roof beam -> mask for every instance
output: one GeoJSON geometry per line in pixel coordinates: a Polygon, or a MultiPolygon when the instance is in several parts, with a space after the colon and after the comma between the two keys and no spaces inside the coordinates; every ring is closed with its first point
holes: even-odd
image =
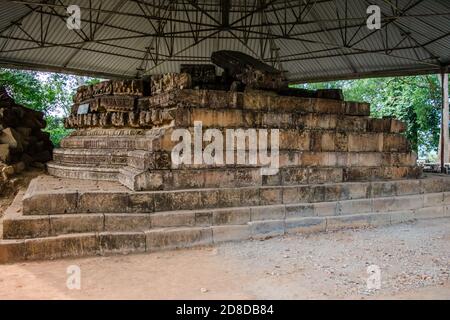
{"type": "Polygon", "coordinates": [[[6,59],[0,58],[0,66],[4,68],[32,70],[36,71],[61,73],[78,75],[83,76],[93,76],[106,79],[134,78],[131,76],[122,74],[110,73],[92,70],[92,69],[87,70],[78,68],[63,68],[58,66],[42,64],[38,65],[12,59],[6,59]]]}
{"type": "MultiPolygon", "coordinates": [[[[94,40],[96,34],[104,27],[105,23],[109,21],[113,16],[113,13],[109,13],[105,19],[103,19],[103,20],[100,27],[96,28],[95,32],[92,32],[92,28],[90,28],[90,35],[89,40],[94,40]]],[[[80,45],[78,49],[71,54],[68,59],[64,62],[63,67],[67,67],[70,63],[80,51],[87,43],[86,41],[80,45]]],[[[119,11],[128,0],[120,0],[116,5],[113,10],[115,12],[119,11]]],[[[100,5],[101,7],[101,3],[100,1],[100,5]]],[[[90,21],[92,20],[90,17],[90,21]]]]}
{"type": "Polygon", "coordinates": [[[229,26],[229,20],[231,4],[231,0],[220,0],[221,12],[221,26],[223,29],[227,29],[229,26]]]}

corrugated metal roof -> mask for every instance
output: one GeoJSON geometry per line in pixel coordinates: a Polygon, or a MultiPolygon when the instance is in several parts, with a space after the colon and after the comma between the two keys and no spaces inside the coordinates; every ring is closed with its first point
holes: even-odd
{"type": "Polygon", "coordinates": [[[171,72],[178,72],[181,63],[209,63],[212,52],[220,49],[239,50],[285,70],[288,78],[293,81],[313,81],[367,76],[437,72],[450,63],[450,2],[446,0],[181,0],[174,1],[160,0],[50,0],[42,1],[32,0],[4,1],[0,2],[0,65],[64,72],[106,77],[134,77],[138,75],[171,72]],[[369,30],[366,25],[367,6],[377,4],[382,11],[382,30],[369,30]],[[67,5],[80,5],[82,18],[81,30],[69,30],[66,25],[67,5]],[[228,17],[229,25],[222,22],[222,3],[230,2],[228,17]]]}

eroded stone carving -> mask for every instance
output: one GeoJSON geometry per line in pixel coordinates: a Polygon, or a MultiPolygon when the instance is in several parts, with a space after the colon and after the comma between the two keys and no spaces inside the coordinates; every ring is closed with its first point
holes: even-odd
{"type": "Polygon", "coordinates": [[[94,97],[102,96],[103,95],[109,95],[113,93],[113,86],[112,81],[104,81],[94,85],[93,86],[92,92],[94,97]]]}
{"type": "Polygon", "coordinates": [[[107,112],[127,112],[134,111],[135,107],[135,101],[136,101],[134,97],[124,96],[104,96],[100,98],[99,99],[99,108],[103,109],[107,112]]]}
{"type": "Polygon", "coordinates": [[[168,74],[152,76],[151,81],[152,79],[151,94],[157,94],[165,92],[169,92],[176,89],[187,89],[191,88],[191,84],[192,84],[190,75],[186,73],[168,73],[168,74]]]}
{"type": "Polygon", "coordinates": [[[141,79],[134,79],[130,80],[114,80],[112,84],[113,86],[113,94],[116,95],[142,96],[143,96],[145,92],[145,87],[144,89],[145,84],[143,80],[141,79]]]}

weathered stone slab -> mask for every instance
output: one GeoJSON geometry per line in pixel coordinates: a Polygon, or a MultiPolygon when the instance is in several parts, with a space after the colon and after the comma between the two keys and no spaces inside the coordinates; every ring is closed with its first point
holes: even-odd
{"type": "Polygon", "coordinates": [[[250,227],[246,224],[244,225],[228,225],[214,226],[212,227],[213,237],[213,243],[217,243],[229,241],[238,241],[245,240],[249,239],[251,234],[250,231],[250,227]]]}
{"type": "Polygon", "coordinates": [[[431,179],[423,179],[420,181],[422,190],[421,188],[422,193],[432,193],[449,191],[444,189],[444,179],[440,178],[433,178],[431,179]]]}
{"type": "Polygon", "coordinates": [[[373,211],[372,203],[372,199],[359,199],[357,200],[340,201],[337,206],[337,213],[340,215],[348,215],[355,214],[368,213],[373,211]]]}
{"type": "Polygon", "coordinates": [[[241,191],[240,198],[240,202],[242,206],[256,206],[260,204],[260,200],[259,187],[254,187],[250,188],[242,188],[241,191]]]}
{"type": "Polygon", "coordinates": [[[270,237],[279,236],[285,233],[285,220],[269,220],[267,221],[255,221],[249,222],[249,226],[251,231],[251,239],[262,239],[270,237]]]}
{"type": "Polygon", "coordinates": [[[383,137],[383,147],[382,151],[387,152],[408,152],[409,150],[409,144],[407,140],[403,135],[397,134],[384,134],[383,137]]]}
{"type": "Polygon", "coordinates": [[[421,189],[420,182],[419,180],[406,180],[402,181],[398,181],[396,184],[396,194],[399,196],[415,194],[421,193],[421,189]]]}
{"type": "Polygon", "coordinates": [[[345,102],[345,113],[349,115],[353,115],[368,116],[370,115],[370,104],[366,103],[352,102],[345,102]]]}
{"type": "Polygon", "coordinates": [[[219,209],[213,211],[213,225],[236,225],[245,224],[251,220],[250,208],[232,208],[228,209],[219,209]]]}
{"type": "Polygon", "coordinates": [[[314,215],[317,216],[332,216],[336,215],[337,211],[337,203],[335,202],[324,202],[322,203],[314,203],[314,215]]]}
{"type": "Polygon", "coordinates": [[[444,204],[444,193],[428,193],[423,195],[424,199],[424,207],[428,207],[441,206],[444,204]]]}
{"type": "Polygon", "coordinates": [[[238,81],[245,85],[246,89],[279,89],[287,86],[282,72],[248,55],[238,51],[224,50],[220,50],[212,53],[211,57],[211,61],[225,70],[228,77],[231,77],[232,81],[238,81]]]}
{"type": "Polygon", "coordinates": [[[124,192],[123,193],[117,192],[81,192],[79,196],[78,205],[78,211],[88,213],[102,213],[106,212],[111,213],[121,213],[125,212],[129,206],[129,198],[128,193],[124,192]]]}
{"type": "Polygon", "coordinates": [[[318,168],[310,168],[308,174],[308,184],[334,183],[343,181],[343,169],[341,168],[328,168],[324,169],[318,168]]]}
{"type": "Polygon", "coordinates": [[[284,204],[288,204],[301,202],[301,198],[300,194],[299,189],[298,187],[284,187],[282,190],[282,201],[284,204]]]}
{"type": "MultiPolygon", "coordinates": [[[[348,136],[348,152],[378,152],[383,151],[383,134],[374,134],[366,133],[356,134],[350,133],[348,136]]],[[[386,151],[392,151],[387,148],[386,151]]]]}
{"type": "Polygon", "coordinates": [[[151,215],[151,224],[153,228],[170,227],[196,226],[196,217],[195,212],[191,211],[180,211],[178,212],[174,212],[156,213],[151,215]]]}
{"type": "Polygon", "coordinates": [[[413,214],[416,219],[425,219],[438,218],[445,217],[446,215],[444,206],[433,206],[435,207],[431,207],[421,208],[415,209],[413,214]]]}
{"type": "Polygon", "coordinates": [[[307,217],[303,218],[287,219],[285,223],[286,227],[286,233],[290,234],[293,233],[301,233],[306,234],[318,232],[322,232],[326,231],[326,219],[321,217],[307,217]]]}
{"type": "Polygon", "coordinates": [[[14,217],[6,216],[3,220],[3,239],[20,239],[36,237],[47,237],[50,233],[50,224],[48,216],[32,217],[22,216],[18,215],[14,217]]]}
{"type": "Polygon", "coordinates": [[[446,204],[450,204],[450,192],[444,192],[443,195],[443,203],[446,204]]]}
{"type": "Polygon", "coordinates": [[[106,110],[108,112],[125,112],[134,111],[135,107],[135,98],[126,96],[104,96],[99,99],[99,108],[106,110]]]}
{"type": "Polygon", "coordinates": [[[25,244],[24,240],[2,240],[0,246],[0,263],[11,263],[25,260],[26,256],[26,251],[25,244]]]}
{"type": "Polygon", "coordinates": [[[64,193],[50,192],[48,193],[39,193],[25,194],[23,201],[23,215],[57,214],[68,213],[73,213],[77,211],[78,192],[66,192],[64,193]]]}
{"type": "Polygon", "coordinates": [[[196,245],[209,245],[213,243],[212,228],[194,227],[190,228],[162,229],[156,229],[145,232],[146,238],[146,246],[148,252],[156,251],[164,249],[171,249],[188,247],[196,245]]]}
{"type": "Polygon", "coordinates": [[[314,205],[312,204],[289,204],[285,206],[286,214],[286,219],[292,219],[306,217],[311,217],[315,215],[314,210],[314,205]]]}
{"type": "Polygon", "coordinates": [[[373,207],[374,211],[379,212],[396,211],[400,211],[414,209],[423,208],[423,195],[416,195],[412,196],[397,197],[381,198],[373,198],[373,207]]]}
{"type": "Polygon", "coordinates": [[[73,235],[63,235],[54,237],[31,239],[25,240],[26,260],[49,259],[97,254],[99,252],[98,247],[98,240],[95,234],[75,234],[73,235]]]}
{"type": "Polygon", "coordinates": [[[275,205],[273,206],[268,206],[252,207],[250,211],[251,211],[251,221],[273,220],[280,220],[285,219],[286,214],[284,205],[275,205]]]}
{"type": "Polygon", "coordinates": [[[201,227],[208,227],[212,225],[213,223],[213,213],[210,211],[198,211],[196,212],[195,213],[195,225],[201,227]]]}
{"type": "Polygon", "coordinates": [[[77,233],[85,233],[100,232],[104,231],[104,214],[72,214],[70,215],[54,215],[50,216],[49,220],[50,228],[50,233],[52,236],[56,236],[64,234],[77,233]]]}
{"type": "Polygon", "coordinates": [[[334,231],[349,228],[366,228],[370,226],[370,214],[359,214],[355,215],[349,215],[343,216],[327,217],[326,231],[334,231]]]}
{"type": "Polygon", "coordinates": [[[282,189],[280,188],[276,188],[264,187],[260,189],[260,203],[261,205],[265,205],[278,204],[282,202],[282,189]]]}
{"type": "Polygon", "coordinates": [[[119,252],[123,254],[134,252],[146,252],[146,237],[144,232],[116,232],[112,233],[108,232],[104,232],[99,234],[99,240],[100,249],[102,254],[109,253],[119,252]]]}
{"type": "Polygon", "coordinates": [[[151,218],[150,214],[129,214],[104,214],[104,230],[108,232],[118,232],[139,231],[143,231],[151,229],[151,218]]]}

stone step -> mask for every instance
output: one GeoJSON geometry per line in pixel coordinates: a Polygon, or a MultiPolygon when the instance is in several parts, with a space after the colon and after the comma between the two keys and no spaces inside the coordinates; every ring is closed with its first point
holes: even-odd
{"type": "Polygon", "coordinates": [[[92,164],[77,165],[73,164],[71,165],[63,164],[54,161],[46,163],[48,173],[57,177],[72,179],[100,180],[103,181],[118,181],[118,177],[120,166],[96,165],[92,164]]]}
{"type": "Polygon", "coordinates": [[[55,149],[53,153],[53,159],[55,163],[68,165],[72,164],[77,166],[90,165],[95,165],[122,166],[127,164],[128,155],[128,151],[119,149],[120,150],[102,149],[101,150],[95,149],[55,149]]]}
{"type": "Polygon", "coordinates": [[[252,239],[259,239],[296,233],[308,233],[333,231],[348,228],[360,228],[373,227],[411,221],[418,219],[450,217],[448,207],[441,206],[427,208],[421,211],[409,210],[396,211],[384,213],[369,213],[337,216],[315,217],[306,217],[274,220],[254,221],[239,225],[224,225],[204,227],[158,228],[136,232],[94,232],[70,234],[40,238],[13,240],[0,240],[0,263],[10,263],[18,261],[101,255],[152,252],[163,250],[201,246],[207,246],[227,241],[236,241],[252,239]]]}
{"type": "Polygon", "coordinates": [[[118,183],[110,182],[103,183],[86,180],[59,179],[51,176],[43,176],[33,179],[23,199],[23,215],[46,215],[70,213],[146,213],[179,210],[190,210],[220,208],[301,203],[308,203],[398,196],[429,193],[446,192],[450,191],[450,180],[449,176],[429,175],[421,179],[382,181],[332,183],[320,184],[305,184],[285,186],[241,187],[224,187],[165,191],[153,191],[133,192],[118,183]]]}
{"type": "MultiPolygon", "coordinates": [[[[279,150],[296,151],[304,151],[323,152],[327,151],[340,152],[410,152],[411,148],[405,136],[400,133],[368,132],[337,131],[333,129],[327,130],[315,130],[295,127],[294,129],[280,129],[279,133],[278,146],[279,150]]],[[[101,150],[105,149],[110,150],[140,150],[156,152],[159,151],[165,151],[170,153],[179,142],[179,140],[172,141],[172,132],[180,128],[171,127],[154,129],[147,130],[146,133],[138,136],[110,136],[94,135],[87,136],[79,135],[72,135],[66,138],[61,141],[61,147],[65,149],[92,149],[101,150]]],[[[216,128],[222,133],[224,150],[227,150],[226,139],[227,135],[226,128],[216,128]]],[[[193,137],[194,133],[193,126],[180,129],[186,129],[193,137]]],[[[203,141],[203,147],[205,147],[211,142],[203,141]]],[[[271,149],[271,139],[268,139],[268,148],[271,149]]]]}
{"type": "Polygon", "coordinates": [[[135,232],[155,228],[180,227],[203,227],[227,225],[239,225],[268,220],[288,220],[302,218],[306,218],[342,216],[366,213],[383,213],[410,210],[415,214],[419,215],[430,208],[439,208],[447,213],[450,207],[450,192],[431,193],[397,196],[310,203],[295,203],[289,204],[225,208],[190,210],[182,210],[152,213],[97,213],[38,215],[22,215],[21,204],[24,193],[18,194],[13,204],[7,211],[3,219],[3,239],[17,239],[55,236],[72,233],[99,232],[135,232]]]}
{"type": "Polygon", "coordinates": [[[113,149],[118,150],[122,149],[127,150],[153,150],[153,140],[159,139],[160,135],[152,137],[151,135],[146,135],[146,131],[139,134],[133,135],[114,135],[112,132],[109,136],[110,131],[105,129],[106,130],[94,130],[86,134],[81,130],[61,140],[61,148],[70,148],[74,149],[78,148],[85,149],[109,150],[113,149]]]}
{"type": "MultiPolygon", "coordinates": [[[[144,170],[149,169],[153,170],[158,169],[199,169],[222,168],[249,167],[260,167],[268,165],[261,163],[261,158],[257,157],[255,163],[250,163],[250,151],[246,150],[238,153],[236,150],[232,153],[235,159],[242,157],[243,161],[238,164],[227,164],[224,160],[222,164],[195,164],[192,158],[191,164],[173,164],[171,160],[171,153],[167,152],[152,152],[140,150],[126,151],[128,150],[108,150],[86,149],[78,148],[72,149],[55,149],[53,160],[55,164],[70,166],[108,166],[113,167],[130,166],[135,168],[144,170]]],[[[362,167],[387,166],[416,166],[417,155],[413,152],[357,152],[313,151],[295,151],[279,150],[278,163],[279,168],[300,166],[305,167],[362,167]]]]}
{"type": "Polygon", "coordinates": [[[331,130],[351,132],[373,132],[400,133],[406,131],[406,126],[399,120],[387,118],[382,119],[370,118],[368,116],[336,114],[299,113],[296,109],[289,112],[280,110],[259,112],[254,110],[246,110],[226,108],[219,109],[203,108],[179,108],[172,111],[175,120],[174,125],[177,127],[193,127],[195,121],[201,121],[204,128],[278,128],[282,129],[297,128],[320,130],[331,130]]]}
{"type": "Polygon", "coordinates": [[[266,166],[263,170],[273,170],[271,175],[263,174],[261,167],[238,165],[227,168],[213,168],[147,169],[139,169],[130,166],[118,167],[112,167],[96,165],[84,166],[65,165],[52,162],[47,165],[49,174],[57,177],[75,179],[118,181],[131,190],[138,191],[173,190],[230,187],[237,188],[251,186],[259,188],[263,186],[291,186],[307,184],[313,184],[383,180],[392,179],[419,178],[422,173],[420,168],[415,166],[401,166],[397,165],[385,166],[353,166],[349,167],[333,166],[306,166],[300,165],[277,168],[276,165],[266,166]]]}
{"type": "Polygon", "coordinates": [[[193,106],[208,109],[250,110],[257,112],[285,112],[308,113],[331,114],[353,115],[366,116],[370,115],[370,105],[366,103],[362,103],[319,98],[305,98],[289,96],[283,96],[275,95],[270,92],[264,91],[228,92],[217,90],[202,90],[185,89],[181,90],[163,93],[148,97],[140,98],[138,104],[141,109],[168,108],[172,108],[176,106],[189,107],[193,106]]]}
{"type": "MultiPolygon", "coordinates": [[[[302,112],[298,110],[276,110],[266,111],[225,108],[177,107],[173,107],[168,109],[156,108],[146,111],[121,113],[119,123],[105,123],[104,125],[114,126],[119,129],[124,129],[128,123],[131,127],[150,128],[165,127],[169,126],[178,127],[193,127],[196,122],[201,122],[204,128],[269,128],[290,129],[298,128],[320,130],[332,130],[350,132],[371,132],[400,133],[406,130],[405,124],[398,120],[392,119],[373,119],[366,115],[360,115],[302,112]]],[[[86,114],[84,115],[71,115],[67,118],[66,125],[70,128],[80,129],[85,128],[99,128],[100,114],[86,114]]]]}

